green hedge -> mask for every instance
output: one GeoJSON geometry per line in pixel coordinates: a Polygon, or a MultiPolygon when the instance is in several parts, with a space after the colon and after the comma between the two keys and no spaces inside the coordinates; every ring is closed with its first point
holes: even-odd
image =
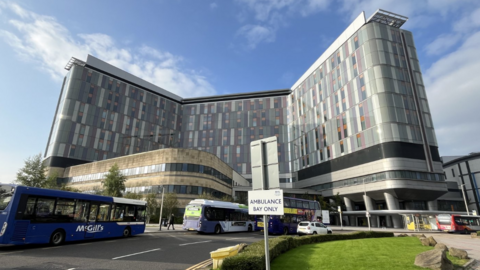
{"type": "Polygon", "coordinates": [[[475,232],[477,233],[477,236],[480,236],[480,231],[475,232]]]}
{"type": "MultiPolygon", "coordinates": [[[[269,239],[269,249],[270,261],[289,250],[303,245],[324,242],[340,240],[347,240],[369,238],[394,237],[394,233],[389,232],[362,231],[346,234],[339,234],[317,235],[297,237],[285,236],[269,239]]],[[[265,249],[264,240],[256,242],[246,247],[243,252],[235,256],[227,258],[223,261],[221,268],[223,270],[256,270],[265,269],[265,249]]]]}

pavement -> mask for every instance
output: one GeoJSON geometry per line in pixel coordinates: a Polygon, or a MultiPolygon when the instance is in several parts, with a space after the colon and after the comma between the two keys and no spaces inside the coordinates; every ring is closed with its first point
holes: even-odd
{"type": "Polygon", "coordinates": [[[161,231],[160,229],[160,225],[158,224],[148,224],[145,229],[145,233],[160,233],[171,232],[169,233],[176,232],[186,232],[182,229],[182,225],[184,224],[174,224],[175,231],[172,228],[171,226],[170,229],[166,229],[168,228],[164,226],[161,227],[161,231]]]}

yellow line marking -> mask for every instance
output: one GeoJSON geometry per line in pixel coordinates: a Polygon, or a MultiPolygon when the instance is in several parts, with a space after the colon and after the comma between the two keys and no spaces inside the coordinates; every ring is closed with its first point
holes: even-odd
{"type": "Polygon", "coordinates": [[[186,269],[187,270],[192,270],[200,268],[211,264],[212,263],[212,259],[208,259],[204,261],[197,264],[186,269]]]}

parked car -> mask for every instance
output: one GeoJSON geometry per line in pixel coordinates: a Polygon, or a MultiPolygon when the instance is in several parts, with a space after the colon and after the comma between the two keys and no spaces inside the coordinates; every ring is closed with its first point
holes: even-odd
{"type": "Polygon", "coordinates": [[[305,235],[328,234],[332,234],[332,229],[320,222],[315,222],[303,221],[298,224],[297,231],[298,236],[305,235]]]}

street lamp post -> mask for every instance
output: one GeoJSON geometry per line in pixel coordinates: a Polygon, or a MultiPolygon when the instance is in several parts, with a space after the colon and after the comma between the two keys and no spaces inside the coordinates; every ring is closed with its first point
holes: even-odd
{"type": "Polygon", "coordinates": [[[366,211],[366,215],[368,223],[369,231],[371,231],[370,220],[370,214],[367,208],[367,197],[366,193],[365,178],[363,178],[364,194],[364,199],[366,211]]]}
{"type": "Polygon", "coordinates": [[[464,200],[466,208],[467,214],[470,215],[469,212],[468,206],[465,195],[464,188],[465,184],[461,184],[462,193],[464,200]]]}
{"type": "Polygon", "coordinates": [[[162,197],[160,210],[159,223],[159,229],[161,232],[162,224],[162,218],[163,206],[164,198],[164,194],[165,190],[163,185],[162,188],[162,197]]]}

